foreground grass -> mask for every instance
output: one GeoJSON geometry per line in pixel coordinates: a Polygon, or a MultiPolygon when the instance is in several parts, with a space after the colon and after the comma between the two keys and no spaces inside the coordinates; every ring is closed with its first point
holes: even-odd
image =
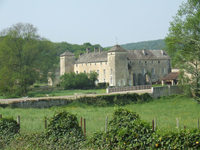
{"type": "MultiPolygon", "coordinates": [[[[197,128],[197,119],[200,118],[199,114],[200,114],[199,104],[191,98],[180,97],[176,97],[171,99],[158,99],[148,103],[138,104],[132,104],[121,107],[128,108],[138,113],[141,117],[141,119],[150,123],[156,116],[157,120],[157,127],[162,130],[173,131],[177,131],[176,124],[176,118],[179,118],[179,125],[182,130],[185,125],[187,129],[192,129],[197,128]]],[[[79,104],[74,102],[66,106],[49,108],[50,109],[22,109],[0,108],[0,113],[5,117],[12,116],[16,119],[18,114],[21,118],[21,133],[28,133],[39,132],[44,131],[44,116],[52,117],[55,110],[66,110],[74,114],[77,114],[78,118],[82,117],[86,119],[86,131],[88,136],[90,136],[96,131],[104,131],[105,127],[105,121],[108,116],[108,121],[110,120],[114,111],[115,107],[97,107],[87,106],[83,104],[79,104]]]]}

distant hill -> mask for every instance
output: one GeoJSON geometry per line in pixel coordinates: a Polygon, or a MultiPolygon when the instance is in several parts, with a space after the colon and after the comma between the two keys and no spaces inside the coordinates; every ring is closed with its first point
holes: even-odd
{"type": "Polygon", "coordinates": [[[163,39],[159,39],[159,40],[146,41],[134,43],[130,43],[119,45],[122,47],[127,50],[143,50],[141,49],[156,50],[165,49],[165,43],[163,39]]]}

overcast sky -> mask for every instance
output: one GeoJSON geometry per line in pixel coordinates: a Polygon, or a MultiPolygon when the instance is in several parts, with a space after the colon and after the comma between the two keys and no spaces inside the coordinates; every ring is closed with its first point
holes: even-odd
{"type": "Polygon", "coordinates": [[[116,44],[116,36],[118,40],[118,44],[124,44],[128,43],[160,39],[164,39],[167,34],[170,24],[169,22],[173,20],[172,18],[177,12],[182,2],[186,2],[188,0],[0,0],[0,31],[15,24],[20,22],[25,23],[30,23],[37,27],[40,35],[54,42],[66,42],[74,44],[82,44],[89,41],[92,44],[99,44],[104,47],[111,46],[116,44]]]}

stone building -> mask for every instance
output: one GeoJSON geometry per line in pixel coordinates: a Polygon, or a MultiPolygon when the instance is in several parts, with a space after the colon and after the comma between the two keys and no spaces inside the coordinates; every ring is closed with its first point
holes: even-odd
{"type": "Polygon", "coordinates": [[[78,59],[76,60],[74,54],[68,51],[64,52],[60,57],[60,75],[63,75],[65,72],[68,73],[71,71],[78,73],[82,72],[84,73],[88,73],[92,71],[96,71],[99,75],[98,78],[98,82],[102,83],[106,82],[111,86],[130,86],[143,85],[147,84],[151,82],[156,82],[171,72],[171,60],[168,54],[163,50],[126,50],[119,46],[120,45],[116,45],[107,51],[102,51],[102,48],[95,48],[93,53],[89,48],[86,49],[86,53],[80,54],[78,59]]]}

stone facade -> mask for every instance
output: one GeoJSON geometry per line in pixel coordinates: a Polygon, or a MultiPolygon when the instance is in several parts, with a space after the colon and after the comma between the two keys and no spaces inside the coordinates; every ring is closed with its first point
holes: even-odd
{"type": "Polygon", "coordinates": [[[109,83],[110,86],[130,86],[145,85],[151,82],[156,82],[171,72],[171,60],[168,54],[163,50],[125,50],[118,45],[116,45],[108,51],[102,51],[102,48],[97,49],[96,47],[92,53],[88,47],[85,54],[80,54],[78,59],[75,61],[75,56],[72,52],[67,51],[60,56],[60,75],[63,75],[65,72],[68,73],[71,71],[78,73],[82,72],[85,73],[90,73],[91,71],[95,71],[99,74],[98,78],[98,82],[102,83],[105,82],[109,83]]]}

